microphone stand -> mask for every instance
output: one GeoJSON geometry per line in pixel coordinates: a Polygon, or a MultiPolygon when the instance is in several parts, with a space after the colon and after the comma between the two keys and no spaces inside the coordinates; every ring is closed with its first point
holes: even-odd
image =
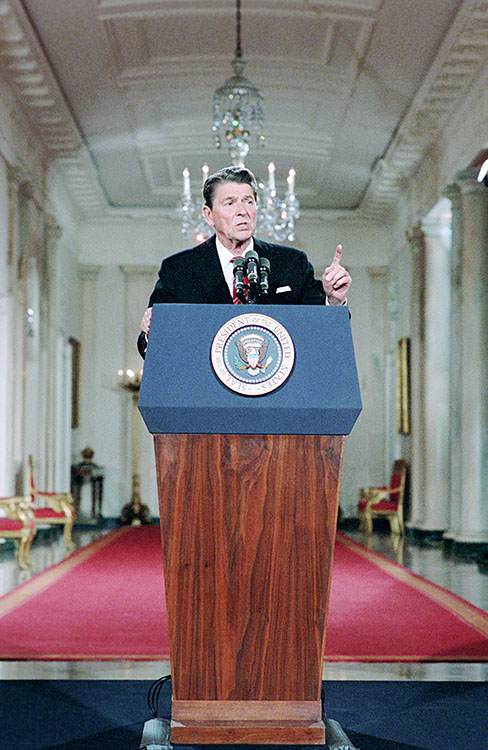
{"type": "Polygon", "coordinates": [[[245,283],[246,271],[246,258],[236,257],[233,262],[233,270],[235,290],[236,296],[240,299],[243,304],[247,303],[246,293],[247,287],[245,283]]]}
{"type": "Polygon", "coordinates": [[[234,259],[234,266],[233,270],[235,281],[236,296],[240,299],[243,304],[255,304],[259,302],[261,298],[267,296],[269,285],[268,280],[270,269],[270,264],[268,258],[260,258],[255,251],[248,251],[243,258],[238,258],[234,259]],[[244,282],[247,278],[247,284],[244,282]]]}

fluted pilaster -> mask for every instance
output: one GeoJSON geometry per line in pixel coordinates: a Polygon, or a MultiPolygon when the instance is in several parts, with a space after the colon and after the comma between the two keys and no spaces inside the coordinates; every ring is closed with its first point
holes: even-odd
{"type": "Polygon", "coordinates": [[[456,437],[462,443],[462,492],[460,500],[459,530],[454,538],[461,543],[488,542],[488,317],[488,191],[484,184],[477,183],[474,172],[467,172],[458,176],[462,197],[463,219],[463,242],[460,272],[462,287],[462,318],[459,322],[462,369],[461,384],[461,400],[462,404],[461,433],[456,437]]]}
{"type": "Polygon", "coordinates": [[[411,505],[409,526],[422,531],[442,531],[448,526],[449,462],[449,357],[450,243],[450,212],[441,211],[434,214],[407,233],[413,256],[413,288],[411,314],[411,394],[412,430],[411,505]]]}
{"type": "Polygon", "coordinates": [[[421,227],[417,225],[407,232],[407,238],[410,243],[414,281],[412,288],[411,313],[411,429],[412,441],[411,445],[412,457],[410,472],[410,511],[407,525],[416,528],[424,517],[424,499],[425,469],[423,456],[424,452],[424,391],[423,387],[424,377],[424,310],[425,288],[425,239],[421,227]]]}
{"type": "Polygon", "coordinates": [[[449,423],[450,419],[449,400],[450,299],[451,275],[450,247],[451,241],[451,210],[442,209],[421,222],[425,240],[425,330],[423,354],[424,360],[424,396],[423,435],[424,511],[420,526],[424,530],[445,530],[449,524],[448,509],[449,485],[449,423]]]}
{"type": "Polygon", "coordinates": [[[461,527],[462,466],[463,458],[463,446],[459,437],[462,431],[462,272],[463,246],[463,218],[462,195],[459,185],[453,183],[445,188],[444,195],[451,201],[451,278],[450,291],[451,317],[450,334],[449,395],[450,412],[449,427],[449,492],[448,527],[444,535],[447,539],[455,537],[461,527]]]}

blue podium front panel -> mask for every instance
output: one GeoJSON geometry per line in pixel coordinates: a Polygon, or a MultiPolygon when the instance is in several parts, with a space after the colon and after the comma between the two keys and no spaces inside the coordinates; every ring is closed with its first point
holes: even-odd
{"type": "Polygon", "coordinates": [[[345,435],[350,432],[362,408],[348,311],[345,307],[268,305],[231,306],[223,305],[161,304],[154,307],[139,399],[139,409],[149,431],[154,433],[307,434],[345,435]],[[253,339],[264,340],[260,333],[262,325],[269,334],[259,356],[253,339]],[[226,374],[226,363],[236,369],[236,376],[226,374]],[[278,325],[269,325],[269,318],[278,325]]]}

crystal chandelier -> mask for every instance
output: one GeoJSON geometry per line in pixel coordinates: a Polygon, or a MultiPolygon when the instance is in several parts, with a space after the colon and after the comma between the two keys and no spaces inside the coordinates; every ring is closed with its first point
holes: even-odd
{"type": "Polygon", "coordinates": [[[242,57],[241,40],[241,23],[240,0],[236,1],[236,47],[232,65],[234,75],[226,80],[224,84],[214,92],[213,105],[214,123],[212,129],[215,135],[215,147],[220,150],[223,140],[226,144],[233,164],[237,164],[244,161],[249,152],[251,134],[255,133],[258,146],[263,147],[265,143],[265,138],[263,132],[264,114],[263,105],[263,95],[249,80],[242,75],[246,64],[242,57]]]}
{"type": "MultiPolygon", "coordinates": [[[[234,73],[214,94],[213,101],[214,122],[212,127],[215,137],[215,146],[219,150],[225,142],[233,164],[243,166],[250,149],[251,136],[255,134],[258,147],[262,148],[265,144],[263,130],[264,114],[262,93],[247,79],[242,75],[245,65],[242,55],[241,42],[241,23],[240,0],[236,0],[236,48],[232,66],[234,73]]],[[[258,205],[258,230],[259,234],[277,242],[294,241],[295,221],[300,217],[299,204],[295,194],[295,169],[288,170],[287,189],[283,198],[278,195],[275,183],[275,167],[272,161],[268,166],[268,183],[259,182],[258,205]]],[[[183,194],[178,210],[182,224],[182,231],[186,240],[201,242],[208,239],[212,231],[203,218],[200,202],[192,199],[189,171],[186,167],[183,171],[183,194]]],[[[209,171],[209,167],[205,164],[202,168],[204,183],[209,171]]]]}

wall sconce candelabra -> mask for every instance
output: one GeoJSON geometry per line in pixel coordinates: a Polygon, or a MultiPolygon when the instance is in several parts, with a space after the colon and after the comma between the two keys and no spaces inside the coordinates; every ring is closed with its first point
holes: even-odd
{"type": "Polygon", "coordinates": [[[151,522],[148,507],[141,502],[140,491],[140,474],[139,465],[140,461],[139,444],[139,432],[140,418],[138,410],[138,398],[142,376],[142,371],[137,372],[129,368],[125,370],[118,370],[118,383],[120,388],[131,394],[133,407],[132,414],[132,493],[131,500],[123,506],[119,521],[121,524],[137,526],[151,522]]]}

